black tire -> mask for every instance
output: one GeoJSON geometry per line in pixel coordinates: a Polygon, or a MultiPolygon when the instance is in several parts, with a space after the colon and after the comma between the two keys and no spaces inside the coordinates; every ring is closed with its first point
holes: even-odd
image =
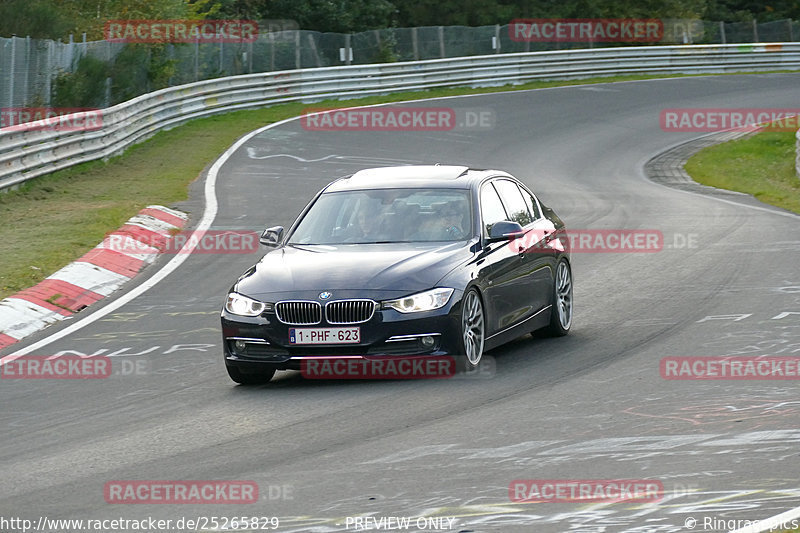
{"type": "Polygon", "coordinates": [[[226,364],[226,368],[229,376],[234,382],[244,385],[259,385],[267,383],[271,380],[277,369],[268,367],[260,368],[243,368],[239,366],[226,364]]]}
{"type": "Polygon", "coordinates": [[[553,286],[551,314],[550,323],[544,330],[547,335],[558,337],[568,335],[572,324],[573,310],[573,286],[571,270],[570,266],[567,260],[561,259],[556,268],[553,286]]]}
{"type": "Polygon", "coordinates": [[[460,346],[462,351],[456,358],[456,371],[461,372],[469,372],[477,369],[480,364],[484,349],[485,335],[485,314],[481,298],[476,288],[472,288],[467,291],[462,301],[461,326],[460,346]]]}

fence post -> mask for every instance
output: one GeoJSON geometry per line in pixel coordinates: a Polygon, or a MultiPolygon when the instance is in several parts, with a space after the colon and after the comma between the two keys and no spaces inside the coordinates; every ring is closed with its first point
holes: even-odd
{"type": "Polygon", "coordinates": [[[721,40],[721,44],[726,44],[726,36],[725,23],[722,21],[719,22],[721,40]]]}
{"type": "Polygon", "coordinates": [[[270,51],[270,71],[275,71],[275,47],[274,43],[275,39],[274,33],[270,32],[269,31],[268,36],[270,51]]]}
{"type": "Polygon", "coordinates": [[[29,104],[31,99],[30,82],[30,71],[32,66],[31,51],[31,40],[29,35],[25,37],[26,54],[25,85],[23,93],[24,94],[23,105],[29,104]]]}
{"type": "Polygon", "coordinates": [[[352,55],[351,50],[351,33],[347,33],[345,36],[345,48],[344,52],[345,56],[345,65],[351,65],[351,59],[352,55]]]}
{"type": "Polygon", "coordinates": [[[47,56],[45,74],[45,98],[46,106],[50,107],[51,101],[51,84],[53,73],[53,55],[54,41],[50,40],[47,40],[47,56]]]}
{"type": "Polygon", "coordinates": [[[15,77],[14,73],[15,69],[15,50],[16,46],[15,39],[16,39],[15,35],[12,35],[11,40],[11,49],[10,74],[9,78],[10,82],[9,93],[9,107],[14,107],[14,81],[15,77]]]}
{"type": "Polygon", "coordinates": [[[418,42],[418,35],[416,26],[411,29],[412,42],[412,46],[413,58],[416,61],[420,59],[419,55],[418,42]]]}
{"type": "Polygon", "coordinates": [[[199,81],[199,37],[195,39],[194,47],[195,51],[194,72],[194,81],[199,81]]]}
{"type": "Polygon", "coordinates": [[[317,67],[321,67],[322,63],[321,58],[315,43],[314,38],[312,33],[308,33],[307,38],[308,36],[309,47],[311,51],[314,56],[315,62],[317,67]]]}
{"type": "Polygon", "coordinates": [[[791,17],[787,21],[789,33],[789,42],[794,42],[793,29],[792,23],[793,24],[791,17]]]}
{"type": "Polygon", "coordinates": [[[753,33],[754,41],[752,41],[756,43],[759,42],[758,30],[757,25],[757,21],[754,17],[753,22],[753,33]]]}
{"type": "Polygon", "coordinates": [[[301,44],[300,39],[300,30],[295,30],[295,68],[300,70],[301,66],[301,53],[300,48],[301,44]]]}
{"type": "Polygon", "coordinates": [[[219,72],[224,75],[224,69],[223,71],[224,65],[223,43],[222,39],[219,42],[219,72]]]}
{"type": "Polygon", "coordinates": [[[445,58],[445,54],[444,33],[443,26],[438,26],[439,45],[440,49],[440,56],[441,58],[445,58]]]}
{"type": "Polygon", "coordinates": [[[496,23],[495,28],[495,33],[494,37],[495,41],[495,53],[498,54],[500,53],[500,25],[496,23]]]}

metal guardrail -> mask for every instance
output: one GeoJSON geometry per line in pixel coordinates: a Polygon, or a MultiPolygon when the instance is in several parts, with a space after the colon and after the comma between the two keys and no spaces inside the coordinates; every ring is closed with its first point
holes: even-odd
{"type": "Polygon", "coordinates": [[[102,127],[91,131],[58,131],[42,130],[16,131],[0,130],[0,190],[7,189],[35,177],[85,162],[110,157],[162,130],[196,118],[232,111],[298,101],[311,103],[327,99],[339,99],[452,86],[495,86],[520,83],[540,79],[564,79],[631,74],[714,73],[772,70],[800,70],[800,43],[761,43],[763,44],[655,46],[554,51],[480,56],[397,63],[316,68],[263,73],[214,79],[160,90],[102,110],[102,127]]]}

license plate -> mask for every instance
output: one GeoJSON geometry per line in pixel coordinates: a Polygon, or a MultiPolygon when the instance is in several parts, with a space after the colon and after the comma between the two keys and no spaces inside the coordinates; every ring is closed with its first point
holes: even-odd
{"type": "Polygon", "coordinates": [[[360,342],[360,327],[350,327],[348,328],[291,328],[289,331],[289,340],[291,344],[354,344],[360,342]]]}

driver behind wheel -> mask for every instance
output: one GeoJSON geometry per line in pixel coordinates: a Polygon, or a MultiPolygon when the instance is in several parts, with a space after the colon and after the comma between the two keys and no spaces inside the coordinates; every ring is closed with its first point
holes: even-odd
{"type": "Polygon", "coordinates": [[[433,217],[423,223],[421,228],[412,236],[415,240],[430,241],[444,241],[461,239],[465,237],[466,233],[463,227],[464,211],[460,207],[458,202],[452,201],[444,205],[439,213],[435,213],[433,217]]]}

